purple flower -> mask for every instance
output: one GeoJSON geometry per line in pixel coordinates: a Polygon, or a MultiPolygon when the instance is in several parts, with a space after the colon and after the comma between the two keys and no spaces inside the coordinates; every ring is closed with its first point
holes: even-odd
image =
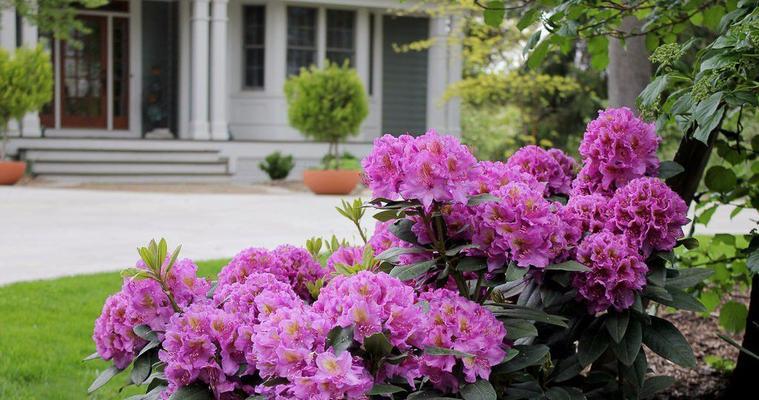
{"type": "Polygon", "coordinates": [[[119,292],[106,300],[101,314],[95,322],[94,332],[92,337],[96,345],[97,351],[101,358],[105,360],[112,360],[117,368],[124,369],[130,364],[136,354],[147,342],[140,338],[133,332],[133,328],[141,322],[129,310],[129,302],[126,293],[119,292]]]}
{"type": "Polygon", "coordinates": [[[604,311],[611,307],[619,311],[627,309],[633,304],[636,294],[642,290],[646,283],[647,266],[641,259],[636,249],[630,245],[624,236],[614,234],[606,230],[588,236],[577,248],[577,261],[588,267],[591,271],[574,274],[573,285],[578,291],[578,298],[587,303],[589,312],[593,314],[604,311]]]}
{"type": "Polygon", "coordinates": [[[478,173],[475,190],[472,194],[480,194],[493,192],[512,182],[520,182],[526,184],[531,188],[540,192],[544,192],[546,185],[538,181],[535,176],[526,172],[522,172],[521,168],[517,168],[498,161],[480,161],[477,168],[478,173]]]}
{"type": "Polygon", "coordinates": [[[376,140],[374,149],[362,162],[365,173],[365,182],[373,192],[374,197],[417,199],[428,209],[433,201],[466,203],[468,195],[474,184],[476,160],[465,146],[452,136],[439,136],[433,131],[429,131],[423,135],[415,138],[408,135],[402,135],[397,138],[387,135],[376,140]]]}
{"type": "Polygon", "coordinates": [[[628,107],[606,109],[599,112],[599,117],[589,123],[579,149],[584,165],[573,185],[573,192],[581,194],[599,193],[610,196],[616,189],[625,185],[633,179],[645,176],[654,176],[658,173],[659,162],[656,152],[661,140],[656,134],[654,125],[637,118],[628,107]]]}
{"type": "Polygon", "coordinates": [[[546,184],[547,195],[560,194],[568,194],[571,189],[571,183],[573,178],[574,160],[565,155],[561,150],[555,149],[548,151],[534,145],[528,145],[516,151],[507,161],[507,166],[529,174],[535,177],[537,181],[546,184]]]}
{"type": "Polygon", "coordinates": [[[563,210],[566,220],[571,220],[573,224],[583,233],[587,232],[592,233],[600,232],[604,227],[609,217],[609,206],[608,208],[609,199],[599,194],[593,194],[589,195],[579,195],[570,197],[569,200],[563,210]]]}
{"type": "Polygon", "coordinates": [[[676,245],[676,241],[683,236],[682,228],[688,221],[686,217],[688,208],[684,201],[663,182],[657,178],[646,178],[637,178],[617,191],[609,203],[610,217],[606,225],[609,230],[626,236],[634,246],[639,247],[641,252],[646,258],[653,250],[669,251],[676,245]]]}
{"type": "Polygon", "coordinates": [[[331,271],[335,271],[335,265],[338,264],[350,267],[362,264],[363,258],[364,248],[356,246],[342,246],[333,252],[327,260],[327,269],[331,271]]]}
{"type": "Polygon", "coordinates": [[[471,383],[476,381],[478,377],[488,379],[492,367],[500,363],[506,354],[506,347],[503,342],[506,332],[502,323],[489,311],[480,305],[466,299],[447,289],[437,289],[420,295],[420,301],[426,301],[429,305],[429,310],[424,316],[420,330],[422,338],[421,348],[434,347],[454,350],[469,354],[470,356],[435,355],[425,354],[420,357],[419,362],[421,374],[429,377],[434,387],[440,390],[452,392],[457,390],[459,383],[453,372],[458,360],[462,363],[465,381],[471,383]]]}
{"type": "Polygon", "coordinates": [[[476,214],[472,219],[475,231],[472,241],[488,258],[488,264],[491,271],[496,270],[509,261],[514,261],[521,267],[534,266],[540,268],[547,266],[551,260],[559,256],[572,243],[567,243],[567,238],[572,235],[566,235],[567,225],[558,214],[559,206],[544,199],[543,194],[522,183],[513,182],[494,192],[501,201],[492,201],[484,203],[477,207],[476,214]]]}
{"type": "Polygon", "coordinates": [[[219,287],[236,282],[244,282],[251,273],[269,273],[281,280],[288,282],[296,293],[304,299],[310,299],[310,295],[306,284],[314,281],[325,276],[327,271],[304,249],[288,245],[282,245],[271,251],[260,248],[249,248],[237,254],[228,265],[223,268],[219,275],[219,287]]]}

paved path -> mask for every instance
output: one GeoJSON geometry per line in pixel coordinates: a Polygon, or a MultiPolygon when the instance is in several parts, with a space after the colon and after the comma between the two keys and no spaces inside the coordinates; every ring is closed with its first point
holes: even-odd
{"type": "MultiPolygon", "coordinates": [[[[303,245],[307,237],[335,235],[358,242],[357,234],[351,224],[334,210],[341,197],[311,195],[306,193],[257,194],[149,193],[39,188],[35,187],[0,187],[0,284],[12,282],[92,272],[119,270],[134,263],[137,258],[135,248],[153,238],[166,237],[171,246],[182,243],[184,256],[199,260],[232,256],[245,247],[254,246],[272,247],[284,243],[303,245]]],[[[734,221],[729,219],[730,208],[716,212],[708,229],[698,226],[697,233],[714,233],[721,232],[744,233],[756,225],[757,213],[742,212],[734,221]]]]}
{"type": "Polygon", "coordinates": [[[183,244],[182,255],[198,260],[228,257],[249,246],[273,247],[285,243],[301,245],[310,237],[335,235],[357,241],[358,237],[353,225],[333,209],[340,204],[340,196],[316,196],[306,193],[270,194],[184,194],[146,193],[17,187],[0,187],[0,284],[19,281],[93,272],[119,270],[134,263],[137,258],[136,247],[154,238],[165,237],[171,246],[183,244]]]}

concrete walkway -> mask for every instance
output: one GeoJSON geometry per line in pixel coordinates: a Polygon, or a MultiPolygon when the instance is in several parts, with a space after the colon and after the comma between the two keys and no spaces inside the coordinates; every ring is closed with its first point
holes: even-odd
{"type": "MultiPolygon", "coordinates": [[[[135,248],[154,238],[165,237],[171,246],[183,245],[182,256],[198,260],[229,257],[249,246],[273,247],[285,243],[303,246],[306,239],[315,236],[329,237],[333,234],[358,243],[359,238],[351,223],[333,209],[340,203],[340,196],[316,196],[306,193],[260,194],[149,193],[60,189],[32,187],[0,187],[0,285],[12,282],[94,272],[119,270],[134,263],[138,257],[135,248]]],[[[708,229],[698,225],[697,233],[746,233],[756,226],[757,214],[744,211],[733,220],[729,219],[730,208],[717,210],[708,229]]]]}
{"type": "Polygon", "coordinates": [[[184,194],[146,193],[17,187],[0,187],[0,285],[12,282],[94,272],[119,270],[137,261],[136,247],[145,244],[152,238],[166,237],[170,247],[182,244],[182,256],[198,260],[231,257],[244,248],[253,246],[270,247],[285,243],[303,246],[306,239],[315,236],[329,237],[333,234],[356,242],[360,240],[354,226],[334,209],[340,202],[341,196],[315,196],[308,193],[264,194],[184,194]]]}

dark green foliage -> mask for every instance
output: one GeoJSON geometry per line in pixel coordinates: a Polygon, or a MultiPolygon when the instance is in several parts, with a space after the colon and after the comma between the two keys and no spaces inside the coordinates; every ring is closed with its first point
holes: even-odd
{"type": "Polygon", "coordinates": [[[289,174],[294,167],[293,156],[291,155],[282,155],[282,152],[277,151],[268,155],[263,161],[259,163],[259,168],[269,176],[271,180],[284,180],[289,174]]]}

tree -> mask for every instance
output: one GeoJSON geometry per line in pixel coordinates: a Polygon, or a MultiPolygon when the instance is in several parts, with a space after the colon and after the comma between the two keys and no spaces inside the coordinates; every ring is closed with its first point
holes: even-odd
{"type": "Polygon", "coordinates": [[[110,0],[0,0],[0,10],[12,8],[23,18],[38,26],[40,31],[52,33],[57,38],[64,40],[68,40],[72,38],[72,33],[76,31],[85,32],[87,27],[76,19],[76,7],[95,8],[107,4],[110,0]]]}
{"type": "Polygon", "coordinates": [[[53,73],[49,54],[39,45],[35,49],[18,48],[12,56],[5,49],[0,49],[0,135],[2,135],[2,145],[0,149],[0,160],[5,159],[7,140],[7,125],[11,120],[22,118],[26,113],[37,111],[52,99],[53,89],[53,73]]]}
{"type": "Polygon", "coordinates": [[[368,103],[366,94],[358,74],[345,63],[342,67],[328,61],[324,68],[311,67],[302,69],[299,75],[291,77],[285,84],[285,92],[288,104],[288,116],[290,124],[301,132],[304,136],[329,143],[329,153],[335,161],[335,168],[339,168],[341,155],[338,150],[339,143],[348,137],[357,134],[361,123],[368,114],[368,103]]]}
{"type": "MultiPolygon", "coordinates": [[[[645,115],[656,118],[659,126],[674,124],[683,134],[674,161],[683,168],[666,181],[686,202],[699,201],[722,204],[745,200],[748,208],[757,208],[759,201],[755,186],[759,183],[757,155],[758,143],[747,145],[743,133],[742,117],[749,113],[756,113],[759,105],[759,70],[755,62],[759,52],[759,3],[755,0],[708,0],[699,2],[680,0],[664,2],[644,0],[634,2],[614,1],[537,1],[515,2],[499,0],[479,4],[485,9],[486,19],[496,20],[508,10],[518,10],[523,15],[519,24],[525,27],[541,23],[548,35],[538,30],[528,42],[529,64],[538,64],[552,48],[566,51],[570,43],[579,40],[587,41],[596,68],[604,68],[609,62],[608,39],[626,40],[645,37],[646,48],[653,51],[652,60],[659,65],[655,78],[639,95],[638,104],[645,115]],[[714,147],[731,164],[742,162],[750,163],[749,172],[739,178],[733,169],[718,165],[706,170],[714,147]],[[626,29],[625,21],[635,17],[641,24],[639,31],[626,29]],[[702,182],[706,185],[708,192],[696,193],[702,182]],[[688,38],[683,45],[677,45],[679,39],[688,38]],[[689,55],[695,55],[693,60],[683,61],[689,55]]],[[[738,255],[754,273],[746,332],[730,390],[733,398],[751,390],[751,377],[759,366],[759,360],[749,354],[759,354],[759,233],[755,228],[748,236],[750,245],[738,255]]],[[[703,212],[710,216],[716,208],[716,204],[703,212]]]]}

